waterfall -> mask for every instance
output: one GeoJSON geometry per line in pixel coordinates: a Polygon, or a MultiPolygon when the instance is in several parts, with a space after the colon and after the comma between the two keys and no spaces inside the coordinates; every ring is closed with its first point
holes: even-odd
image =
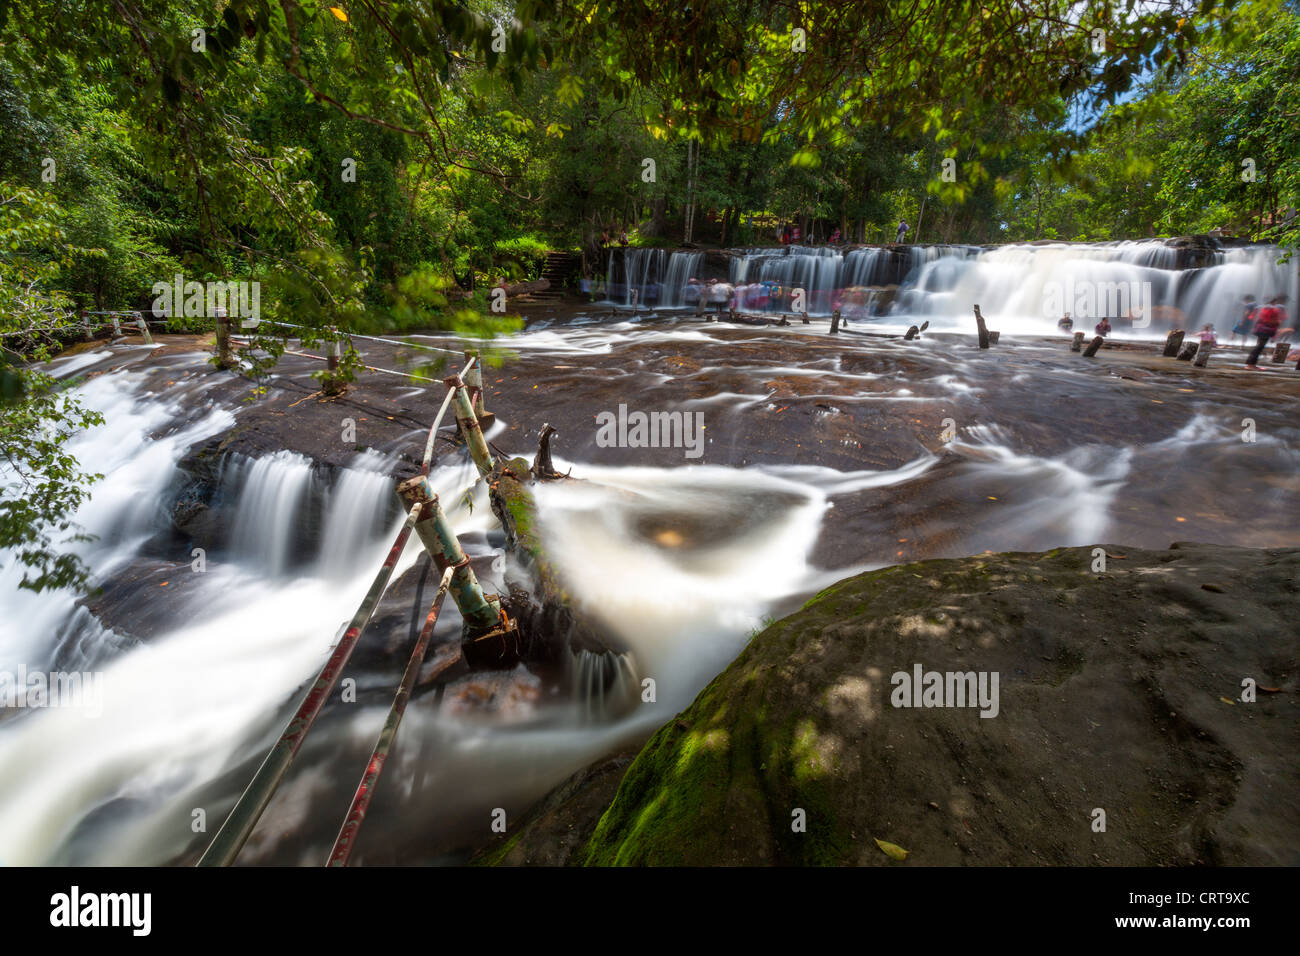
{"type": "MultiPolygon", "coordinates": [[[[805,291],[808,312],[823,315],[838,307],[851,316],[898,324],[924,318],[937,330],[968,327],[974,304],[979,304],[984,315],[1009,333],[1052,334],[1064,312],[1070,312],[1077,328],[1089,328],[1104,315],[1113,321],[1117,333],[1157,336],[1169,328],[1216,324],[1221,334],[1234,322],[1245,294],[1264,300],[1280,293],[1289,295],[1288,311],[1294,311],[1300,289],[1295,264],[1277,265],[1282,250],[1262,245],[1230,247],[1208,238],[1195,245],[1147,239],[1097,243],[1042,242],[981,247],[965,245],[915,245],[903,247],[859,247],[846,252],[830,247],[764,247],[732,250],[727,280],[736,287],[766,283],[805,291]]],[[[691,278],[703,278],[706,263],[701,252],[624,249],[610,257],[610,300],[630,306],[634,289],[641,304],[677,307],[690,304],[683,294],[691,278]]]]}
{"type": "Polygon", "coordinates": [[[268,574],[279,575],[288,569],[294,544],[302,538],[296,533],[300,512],[313,481],[311,461],[293,452],[282,451],[254,460],[238,471],[238,480],[242,487],[235,513],[231,548],[236,554],[257,560],[268,574]]]}
{"type": "Polygon", "coordinates": [[[778,283],[785,290],[800,288],[806,291],[807,312],[825,313],[830,311],[835,290],[843,286],[840,277],[845,262],[840,250],[827,247],[812,247],[792,246],[784,249],[768,249],[764,248],[743,250],[743,256],[732,260],[729,279],[734,286],[762,282],[778,283]]]}
{"type": "MultiPolygon", "coordinates": [[[[968,326],[973,305],[979,303],[983,314],[1010,332],[1040,333],[1053,331],[1062,313],[1071,311],[1076,329],[1089,327],[1103,315],[1121,319],[1131,309],[1137,317],[1131,331],[1156,337],[1171,327],[1196,328],[1209,322],[1223,335],[1238,316],[1243,295],[1266,299],[1283,292],[1291,298],[1287,309],[1294,310],[1298,288],[1296,264],[1277,265],[1281,250],[1267,245],[1212,251],[1203,267],[1178,269],[1180,250],[1156,239],[1151,241],[1085,244],[1013,244],[978,250],[967,247],[913,247],[910,269],[891,310],[900,317],[927,317],[936,328],[968,326]]],[[[1130,331],[1126,325],[1119,324],[1116,331],[1130,331]]]]}
{"type": "Polygon", "coordinates": [[[699,277],[699,272],[703,259],[703,254],[699,252],[673,252],[670,256],[658,303],[663,308],[681,307],[687,305],[684,293],[690,279],[699,277]]]}
{"type": "Polygon", "coordinates": [[[624,247],[611,253],[607,276],[608,297],[610,301],[629,306],[633,305],[633,292],[637,293],[636,303],[644,306],[657,304],[659,299],[659,286],[664,274],[665,251],[661,249],[649,249],[624,247]]]}
{"type": "Polygon", "coordinates": [[[330,491],[323,524],[320,559],[320,573],[324,578],[345,579],[358,572],[365,573],[365,569],[357,567],[358,554],[365,554],[381,538],[388,523],[387,516],[394,513],[394,492],[395,480],[384,468],[385,458],[372,451],[360,455],[342,474],[330,491]]]}
{"type": "Polygon", "coordinates": [[[856,249],[850,251],[845,258],[842,280],[843,287],[858,287],[884,284],[880,274],[882,262],[886,258],[883,254],[885,250],[877,247],[856,249]]]}

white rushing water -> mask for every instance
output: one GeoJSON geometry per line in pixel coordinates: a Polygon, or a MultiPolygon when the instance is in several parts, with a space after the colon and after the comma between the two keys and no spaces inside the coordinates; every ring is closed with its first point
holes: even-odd
{"type": "MultiPolygon", "coordinates": [[[[99,539],[77,547],[98,577],[157,568],[167,587],[141,572],[141,605],[162,611],[163,624],[142,640],[112,633],[70,595],[24,593],[11,555],[0,570],[0,671],[51,669],[57,660],[103,673],[103,699],[95,714],[65,707],[0,716],[0,864],[157,864],[174,859],[194,844],[193,812],[203,808],[212,834],[246,777],[213,785],[267,750],[359,603],[401,522],[385,458],[367,451],[330,479],[289,451],[225,464],[218,493],[231,503],[228,546],[196,578],[188,554],[157,554],[157,533],[168,525],[162,508],[186,450],[231,426],[238,410],[185,408],[203,400],[190,386],[148,395],[142,374],[126,371],[96,376],[76,389],[83,401],[105,413],[106,424],[77,436],[72,448],[88,467],[106,474],[75,518],[99,539]],[[314,521],[322,534],[302,533],[314,521]]],[[[540,528],[578,603],[631,649],[625,682],[656,681],[657,700],[614,718],[596,693],[571,701],[535,700],[526,672],[499,676],[521,692],[505,711],[483,715],[449,697],[412,702],[366,832],[366,845],[397,859],[434,819],[474,818],[486,807],[521,808],[573,771],[645,734],[683,708],[735,655],[766,617],[867,566],[857,553],[838,563],[819,560],[818,547],[857,495],[867,513],[907,499],[912,482],[931,482],[920,497],[934,504],[996,502],[996,507],[929,508],[924,520],[959,552],[1036,549],[1104,541],[1131,485],[1144,486],[1132,506],[1146,508],[1157,482],[1192,484],[1197,468],[1167,468],[1172,457],[1230,477],[1282,474],[1258,500],[1268,508],[1294,501],[1295,445],[1270,432],[1242,453],[1239,434],[1208,410],[1151,445],[1098,438],[1049,457],[1030,453],[993,424],[964,427],[942,456],[923,451],[893,469],[840,470],[811,463],[613,467],[579,460],[555,461],[584,483],[540,486],[540,528]]],[[[907,349],[910,372],[867,370],[848,360],[861,350],[892,357],[902,343],[851,339],[800,367],[792,357],[731,377],[744,360],[698,327],[613,324],[521,334],[510,342],[516,352],[560,361],[610,354],[632,332],[638,344],[719,346],[716,365],[729,387],[682,403],[718,419],[776,412],[766,382],[775,377],[830,378],[853,387],[856,400],[918,403],[979,390],[958,357],[907,349]]],[[[353,783],[361,765],[333,760],[341,753],[367,753],[385,709],[366,705],[313,735],[275,808],[279,829],[305,822],[317,792],[353,783]]],[[[462,495],[475,476],[469,463],[445,457],[429,476],[470,556],[494,554],[500,537],[480,483],[468,503],[462,495]]],[[[969,278],[963,256],[938,253],[918,266],[917,294],[969,278]]],[[[1159,251],[1137,243],[1110,251],[1123,268],[1153,268],[1159,251]]],[[[1217,267],[1268,279],[1257,257],[1246,255],[1217,267]]],[[[662,379],[630,367],[608,372],[642,384],[662,379]]],[[[249,847],[252,862],[287,862],[271,848],[249,847]]],[[[444,636],[460,626],[450,603],[438,628],[444,636]]],[[[413,565],[421,547],[413,536],[397,572],[413,565]]],[[[322,848],[314,847],[297,863],[320,863],[322,848]]],[[[853,268],[875,269],[864,253],[853,268]]],[[[82,356],[62,368],[90,367],[82,356]]]]}
{"type": "MultiPolygon", "coordinates": [[[[1089,331],[1101,317],[1122,318],[1132,311],[1140,321],[1131,331],[1126,324],[1116,330],[1141,336],[1163,335],[1169,327],[1198,328],[1207,323],[1215,325],[1221,337],[1228,334],[1248,294],[1262,301],[1282,294],[1294,314],[1300,287],[1296,260],[1280,264],[1281,250],[1272,246],[1225,247],[1212,251],[1204,267],[1178,269],[1179,251],[1160,240],[1102,243],[1010,244],[992,247],[944,245],[858,248],[845,252],[833,247],[794,247],[732,250],[728,278],[731,284],[754,291],[738,293],[738,309],[790,311],[789,290],[804,289],[809,313],[826,314],[836,307],[849,316],[891,322],[929,320],[936,329],[970,328],[973,304],[1002,331],[1012,334],[1054,332],[1063,313],[1071,312],[1077,329],[1089,331]],[[780,305],[769,305],[766,292],[778,286],[785,293],[780,305]]],[[[617,249],[611,254],[609,277],[612,302],[630,305],[634,289],[641,305],[672,309],[687,303],[682,293],[689,280],[702,278],[702,254],[645,249],[617,249]]]]}

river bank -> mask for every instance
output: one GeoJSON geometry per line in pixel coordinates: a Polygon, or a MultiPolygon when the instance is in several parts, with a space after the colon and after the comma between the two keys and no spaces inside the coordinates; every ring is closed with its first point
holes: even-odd
{"type": "Polygon", "coordinates": [[[817,595],[799,611],[764,630],[690,706],[660,729],[634,760],[601,761],[547,797],[520,828],[481,859],[496,864],[755,865],[1297,865],[1300,813],[1291,797],[1300,783],[1300,726],[1294,622],[1300,610],[1300,549],[1260,550],[1179,543],[1161,552],[1106,544],[1107,569],[1099,573],[1091,547],[907,564],[846,579],[817,595]],[[972,699],[904,698],[899,691],[915,670],[980,674],[996,674],[992,709],[972,699]],[[902,861],[878,840],[907,850],[902,861]]]}

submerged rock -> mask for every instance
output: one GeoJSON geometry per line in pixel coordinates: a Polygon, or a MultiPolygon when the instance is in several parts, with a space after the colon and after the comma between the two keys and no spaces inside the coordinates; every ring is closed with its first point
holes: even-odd
{"type": "Polygon", "coordinates": [[[1092,571],[1098,555],[1088,547],[928,561],[883,569],[839,582],[754,638],[738,659],[644,747],[596,824],[590,798],[534,816],[499,861],[674,865],[763,864],[897,865],[901,847],[908,865],[1232,865],[1300,863],[1300,810],[1294,800],[1300,769],[1295,622],[1300,611],[1300,549],[1264,550],[1179,543],[1164,552],[1109,546],[1105,572],[1092,571]],[[972,674],[975,700],[954,707],[952,683],[899,707],[918,666],[924,672],[972,674]],[[572,831],[593,833],[579,845],[565,835],[572,831]]]}

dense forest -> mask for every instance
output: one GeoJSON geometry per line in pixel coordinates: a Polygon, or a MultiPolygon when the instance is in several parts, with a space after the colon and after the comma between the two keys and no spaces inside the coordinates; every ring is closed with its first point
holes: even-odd
{"type": "Polygon", "coordinates": [[[79,568],[55,546],[86,477],[61,451],[63,436],[94,421],[32,365],[65,345],[81,310],[148,309],[153,284],[185,278],[260,282],[263,314],[316,329],[393,330],[435,326],[486,335],[512,326],[484,304],[492,282],[536,276],[547,250],[570,250],[594,269],[603,235],[627,232],[631,245],[774,245],[779,224],[796,223],[811,241],[889,242],[900,219],[913,224],[908,242],[974,243],[1126,239],[1216,232],[1289,246],[1300,236],[1300,5],[1282,0],[1113,2],[919,0],[912,4],[707,0],[546,0],[388,3],[368,0],[0,0],[0,326],[7,360],[1,445],[23,491],[0,508],[0,545],[23,552],[35,588],[78,582],[79,568]]]}

